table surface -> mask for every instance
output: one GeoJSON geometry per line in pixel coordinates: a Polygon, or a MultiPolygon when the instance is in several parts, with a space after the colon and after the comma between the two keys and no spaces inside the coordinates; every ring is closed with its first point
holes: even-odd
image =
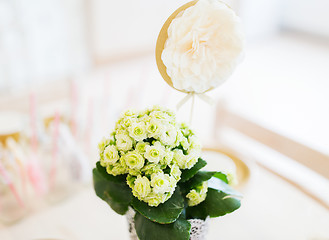
{"type": "MultiPolygon", "coordinates": [[[[329,239],[329,212],[304,194],[280,178],[261,168],[254,166],[249,184],[245,190],[241,209],[229,215],[211,220],[208,239],[232,239],[276,239],[329,239]]],[[[26,218],[14,225],[0,228],[0,240],[52,239],[69,239],[73,240],[96,239],[129,239],[126,221],[125,217],[115,214],[104,201],[95,196],[92,186],[88,186],[74,196],[51,207],[26,218]]]]}

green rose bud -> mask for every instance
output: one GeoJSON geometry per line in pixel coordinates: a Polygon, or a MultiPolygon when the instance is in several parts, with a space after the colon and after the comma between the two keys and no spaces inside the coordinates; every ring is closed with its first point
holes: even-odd
{"type": "Polygon", "coordinates": [[[180,128],[184,136],[187,137],[194,135],[193,131],[192,131],[186,123],[181,123],[180,126],[180,128]]]}
{"type": "Polygon", "coordinates": [[[145,199],[149,206],[156,207],[160,204],[163,203],[169,199],[171,195],[170,193],[157,193],[151,192],[145,199]]]}
{"type": "Polygon", "coordinates": [[[106,169],[108,173],[114,176],[125,174],[127,170],[119,163],[115,163],[114,165],[108,165],[106,169]]]}
{"type": "Polygon", "coordinates": [[[233,185],[233,186],[238,184],[238,180],[235,171],[234,173],[232,172],[230,173],[226,173],[227,178],[228,182],[229,185],[233,185]]]}
{"type": "Polygon", "coordinates": [[[147,142],[144,142],[142,141],[137,143],[135,148],[136,150],[137,151],[141,154],[143,155],[146,151],[146,146],[147,146],[151,145],[147,142]]]}
{"type": "Polygon", "coordinates": [[[173,156],[174,156],[174,152],[172,152],[168,147],[165,151],[164,157],[162,161],[161,160],[161,164],[165,165],[169,165],[168,166],[172,164],[173,156]]]}
{"type": "Polygon", "coordinates": [[[162,194],[166,192],[170,192],[172,189],[170,176],[161,172],[162,173],[155,173],[151,175],[151,185],[153,188],[153,192],[162,194]]]}
{"type": "Polygon", "coordinates": [[[181,172],[179,168],[176,164],[173,165],[169,168],[171,168],[170,175],[176,179],[178,181],[179,181],[181,174],[181,172]]]}
{"type": "Polygon", "coordinates": [[[126,134],[120,133],[115,135],[116,141],[116,145],[118,149],[123,151],[127,151],[131,149],[133,145],[133,140],[126,134]]]}
{"type": "Polygon", "coordinates": [[[112,165],[117,162],[118,159],[119,161],[119,155],[117,150],[115,146],[111,145],[108,145],[105,149],[103,155],[103,159],[100,160],[102,166],[107,166],[108,164],[112,164],[112,165]]]}
{"type": "Polygon", "coordinates": [[[187,199],[188,197],[188,205],[191,206],[195,206],[202,202],[206,199],[206,194],[208,189],[208,185],[207,180],[200,185],[195,188],[197,189],[192,189],[186,196],[187,199]]]}
{"type": "Polygon", "coordinates": [[[149,115],[152,119],[155,119],[163,121],[167,121],[169,122],[172,118],[166,113],[160,110],[156,110],[152,111],[149,115]]]}
{"type": "Polygon", "coordinates": [[[183,148],[185,150],[189,150],[187,149],[191,146],[190,145],[187,138],[183,136],[182,136],[179,143],[183,148]]]}
{"type": "Polygon", "coordinates": [[[141,169],[144,165],[144,158],[136,151],[131,151],[124,155],[123,158],[124,159],[126,164],[128,168],[132,169],[137,170],[141,169]]]}
{"type": "Polygon", "coordinates": [[[134,196],[141,200],[145,198],[151,191],[150,183],[147,177],[144,176],[142,177],[139,175],[135,181],[134,183],[133,192],[134,196]]]}
{"type": "Polygon", "coordinates": [[[152,138],[159,138],[159,137],[162,133],[163,129],[163,125],[160,121],[153,119],[148,122],[147,127],[148,137],[150,138],[154,137],[152,138]]]}
{"type": "Polygon", "coordinates": [[[123,118],[122,122],[122,126],[125,128],[127,128],[131,126],[135,121],[136,120],[131,117],[126,117],[124,118],[123,118]]]}
{"type": "Polygon", "coordinates": [[[152,163],[148,163],[148,164],[144,166],[144,167],[140,170],[146,174],[144,175],[152,175],[154,173],[159,173],[159,172],[161,173],[162,172],[161,167],[160,165],[152,163]]]}
{"type": "Polygon", "coordinates": [[[169,179],[169,189],[170,189],[169,191],[172,195],[174,192],[178,181],[172,176],[170,176],[169,179]]]}
{"type": "Polygon", "coordinates": [[[193,167],[197,162],[198,161],[198,157],[193,157],[189,158],[189,156],[187,156],[187,160],[185,164],[185,168],[189,169],[193,167]]]}
{"type": "Polygon", "coordinates": [[[196,157],[200,157],[202,148],[202,146],[200,141],[195,135],[188,138],[188,139],[190,147],[189,148],[188,152],[189,154],[193,153],[196,157]]]}
{"type": "Polygon", "coordinates": [[[177,134],[177,130],[174,126],[170,125],[167,125],[165,129],[162,133],[160,137],[160,141],[165,145],[171,146],[174,147],[175,145],[177,134]]]}
{"type": "Polygon", "coordinates": [[[136,110],[132,109],[129,109],[123,113],[123,117],[134,117],[138,116],[138,112],[136,110]]]}
{"type": "Polygon", "coordinates": [[[128,170],[130,175],[135,176],[141,175],[141,172],[138,170],[132,169],[130,169],[128,170]]]}
{"type": "Polygon", "coordinates": [[[198,192],[197,193],[195,189],[192,189],[186,196],[187,199],[188,197],[188,206],[195,206],[202,202],[202,200],[201,196],[198,192]]]}
{"type": "Polygon", "coordinates": [[[176,149],[174,150],[173,163],[174,163],[178,165],[180,169],[186,169],[187,157],[186,157],[181,149],[176,149]]]}
{"type": "Polygon", "coordinates": [[[128,186],[133,189],[135,180],[138,178],[134,176],[132,176],[128,174],[126,179],[127,181],[128,186]]]}
{"type": "Polygon", "coordinates": [[[105,149],[110,143],[110,139],[103,137],[103,139],[99,142],[98,147],[100,153],[104,153],[103,152],[105,149]]]}
{"type": "Polygon", "coordinates": [[[159,163],[160,159],[161,161],[163,157],[165,152],[165,149],[160,142],[156,141],[158,142],[153,143],[155,144],[151,146],[146,146],[146,151],[144,155],[149,162],[156,163],[156,164],[159,163]]]}
{"type": "Polygon", "coordinates": [[[137,141],[141,141],[147,138],[146,126],[144,122],[139,122],[137,123],[132,123],[130,127],[128,128],[129,134],[131,137],[137,141]]]}

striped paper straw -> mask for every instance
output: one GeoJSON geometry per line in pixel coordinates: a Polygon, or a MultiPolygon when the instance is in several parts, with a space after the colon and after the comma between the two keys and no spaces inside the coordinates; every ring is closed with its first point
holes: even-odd
{"type": "Polygon", "coordinates": [[[5,185],[6,183],[13,194],[18,203],[21,207],[24,207],[24,203],[18,193],[15,187],[10,178],[8,173],[3,165],[2,166],[1,160],[2,156],[0,154],[0,174],[3,178],[5,182],[5,185]]]}
{"type": "Polygon", "coordinates": [[[55,114],[54,125],[53,133],[52,152],[52,160],[50,172],[50,181],[49,186],[51,189],[54,185],[56,176],[56,169],[58,153],[58,145],[59,131],[60,115],[58,111],[57,110],[55,114]]]}

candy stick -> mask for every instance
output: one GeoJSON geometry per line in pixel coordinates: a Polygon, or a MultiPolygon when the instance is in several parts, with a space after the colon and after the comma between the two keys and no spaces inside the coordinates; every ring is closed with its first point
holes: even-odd
{"type": "MultiPolygon", "coordinates": [[[[5,168],[0,161],[0,175],[2,176],[5,182],[9,187],[9,188],[13,194],[18,203],[21,207],[24,207],[24,203],[20,197],[15,187],[10,178],[8,173],[7,172],[5,168]]],[[[2,156],[0,154],[0,159],[1,161],[2,156]]]]}
{"type": "Polygon", "coordinates": [[[56,176],[56,166],[58,154],[58,145],[59,131],[60,115],[56,110],[54,122],[53,138],[52,155],[52,160],[50,172],[50,188],[52,188],[54,184],[56,176]]]}

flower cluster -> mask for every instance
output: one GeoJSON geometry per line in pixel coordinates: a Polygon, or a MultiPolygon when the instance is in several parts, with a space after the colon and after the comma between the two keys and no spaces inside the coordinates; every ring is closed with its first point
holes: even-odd
{"type": "MultiPolygon", "coordinates": [[[[133,195],[150,206],[156,206],[168,200],[172,195],[181,176],[181,170],[185,169],[189,169],[194,166],[201,154],[201,145],[198,139],[191,129],[185,124],[176,122],[175,114],[172,111],[158,107],[153,108],[138,112],[132,111],[126,111],[117,122],[114,130],[111,134],[109,138],[105,138],[99,143],[100,163],[104,168],[105,166],[108,173],[114,176],[127,174],[127,183],[132,190],[133,195]]],[[[205,197],[206,192],[202,192],[200,199],[205,197]]],[[[194,199],[192,193],[187,198],[194,199]]]]}

